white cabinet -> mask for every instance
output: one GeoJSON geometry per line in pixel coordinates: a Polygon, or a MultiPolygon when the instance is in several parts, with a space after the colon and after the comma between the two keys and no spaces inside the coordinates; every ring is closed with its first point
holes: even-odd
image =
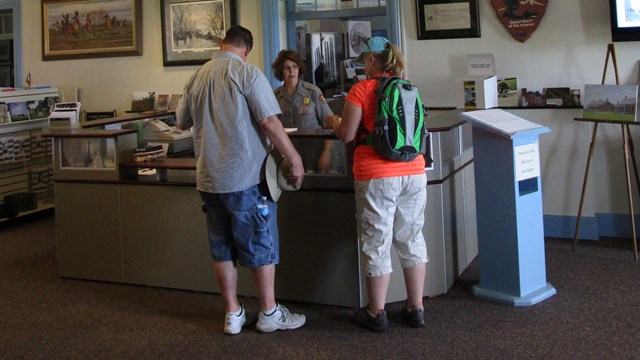
{"type": "MultiPolygon", "coordinates": [[[[6,195],[25,192],[35,193],[38,201],[37,209],[20,213],[19,216],[35,211],[39,211],[53,207],[54,202],[52,156],[52,144],[51,139],[42,137],[42,128],[48,125],[48,115],[55,103],[59,101],[58,91],[54,87],[45,89],[19,89],[0,92],[0,204],[6,195]]],[[[0,221],[6,221],[0,217],[0,221]]]]}

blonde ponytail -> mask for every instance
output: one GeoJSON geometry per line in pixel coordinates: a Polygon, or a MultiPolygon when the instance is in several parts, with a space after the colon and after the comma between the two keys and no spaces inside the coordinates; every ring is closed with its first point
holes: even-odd
{"type": "Polygon", "coordinates": [[[386,43],[387,50],[376,53],[374,55],[376,59],[381,65],[383,72],[390,72],[392,76],[402,76],[406,68],[405,60],[402,54],[397,46],[390,43],[386,43]]]}

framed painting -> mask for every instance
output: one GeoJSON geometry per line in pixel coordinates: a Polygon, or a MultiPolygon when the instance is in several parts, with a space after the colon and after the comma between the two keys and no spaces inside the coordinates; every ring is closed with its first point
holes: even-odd
{"type": "Polygon", "coordinates": [[[221,42],[227,29],[236,22],[235,5],[235,0],[161,0],[161,13],[163,52],[163,66],[198,65],[203,64],[212,58],[213,54],[220,49],[221,42]]]}
{"type": "Polygon", "coordinates": [[[480,37],[480,25],[478,7],[478,0],[416,0],[417,21],[418,29],[418,39],[422,40],[435,39],[468,38],[480,37]]]}
{"type": "Polygon", "coordinates": [[[142,55],[142,19],[141,0],[42,0],[42,57],[43,61],[54,60],[142,55]]]}

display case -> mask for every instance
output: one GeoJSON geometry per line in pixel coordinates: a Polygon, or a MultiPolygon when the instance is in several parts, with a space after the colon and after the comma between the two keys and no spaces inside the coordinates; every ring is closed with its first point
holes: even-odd
{"type": "MultiPolygon", "coordinates": [[[[52,208],[54,204],[54,194],[52,170],[52,152],[51,139],[42,136],[42,129],[47,126],[49,114],[54,104],[59,101],[57,89],[53,88],[41,89],[4,89],[0,94],[0,204],[6,195],[21,193],[34,193],[38,201],[36,208],[19,214],[19,216],[52,208]]],[[[0,218],[0,222],[8,220],[0,218]]]]}
{"type": "Polygon", "coordinates": [[[131,161],[133,157],[133,150],[137,144],[137,133],[136,129],[112,130],[59,129],[47,129],[44,133],[45,137],[54,137],[54,177],[56,181],[71,180],[95,180],[116,181],[120,179],[120,170],[117,164],[121,161],[131,161]]]}
{"type": "Polygon", "coordinates": [[[327,129],[314,130],[308,129],[302,129],[291,133],[290,132],[289,136],[294,146],[301,156],[305,167],[305,174],[302,184],[302,189],[340,189],[353,190],[352,159],[353,149],[336,138],[332,131],[327,129]],[[329,146],[329,163],[324,166],[319,164],[321,155],[329,146]]]}
{"type": "Polygon", "coordinates": [[[56,203],[56,247],[58,274],[63,277],[70,277],[106,281],[123,282],[122,269],[121,236],[123,220],[120,215],[120,188],[118,182],[120,175],[119,161],[130,161],[133,157],[133,150],[136,146],[136,129],[114,130],[88,129],[75,128],[71,129],[49,128],[44,130],[43,136],[53,139],[53,153],[54,185],[57,196],[56,203]]]}

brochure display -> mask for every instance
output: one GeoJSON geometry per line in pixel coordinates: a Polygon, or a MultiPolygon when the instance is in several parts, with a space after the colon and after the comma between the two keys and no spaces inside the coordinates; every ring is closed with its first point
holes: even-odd
{"type": "Polygon", "coordinates": [[[6,217],[0,216],[0,222],[5,221],[10,217],[26,215],[30,213],[54,208],[54,192],[52,158],[52,140],[42,136],[42,129],[47,126],[48,116],[59,101],[59,96],[57,88],[26,89],[3,88],[0,94],[0,207],[4,205],[6,201],[13,198],[20,199],[35,197],[38,203],[34,206],[19,206],[19,213],[6,217]]]}
{"type": "Polygon", "coordinates": [[[462,118],[471,122],[473,127],[478,247],[480,282],[473,289],[475,297],[516,306],[529,306],[544,300],[557,293],[555,288],[546,281],[546,271],[544,247],[544,234],[538,135],[551,130],[499,109],[492,109],[460,113],[462,118]]]}

